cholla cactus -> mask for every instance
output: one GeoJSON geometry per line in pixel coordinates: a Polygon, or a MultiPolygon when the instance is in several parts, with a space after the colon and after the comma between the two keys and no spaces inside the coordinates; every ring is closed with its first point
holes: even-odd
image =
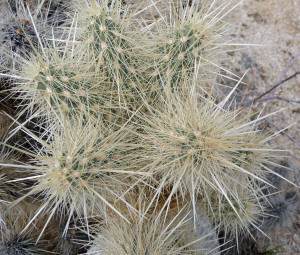
{"type": "Polygon", "coordinates": [[[178,91],[182,89],[185,81],[189,78],[198,79],[198,86],[203,90],[205,83],[215,83],[216,73],[220,64],[219,62],[222,57],[221,51],[224,51],[225,37],[224,35],[226,23],[222,20],[224,15],[221,10],[228,8],[228,4],[224,4],[215,9],[212,8],[214,4],[209,1],[193,1],[190,6],[183,7],[170,3],[169,9],[171,10],[170,19],[164,17],[154,28],[153,36],[149,41],[153,44],[152,48],[158,52],[152,52],[155,57],[153,67],[150,68],[150,76],[149,81],[150,85],[148,95],[153,100],[160,98],[161,93],[178,91]]]}
{"type": "MultiPolygon", "coordinates": [[[[80,70],[80,64],[84,65],[83,61],[79,63],[69,55],[61,57],[57,49],[53,49],[37,58],[39,59],[34,58],[27,60],[23,59],[21,75],[21,80],[18,86],[14,87],[12,90],[19,94],[18,98],[26,102],[27,108],[32,109],[39,108],[39,110],[47,108],[55,109],[61,109],[74,114],[74,109],[81,110],[83,103],[86,109],[90,108],[88,104],[89,102],[92,110],[93,101],[92,96],[97,85],[91,84],[92,79],[87,79],[88,75],[82,77],[81,72],[79,71],[85,72],[82,68],[80,70]],[[87,102],[87,97],[91,97],[90,101],[87,102]]],[[[98,92],[94,92],[95,95],[98,92]]]]}
{"type": "MultiPolygon", "coordinates": [[[[149,107],[151,113],[139,115],[143,122],[142,127],[144,132],[138,133],[138,140],[141,155],[148,164],[148,169],[156,180],[157,196],[163,188],[171,191],[168,202],[174,194],[184,198],[188,196],[194,206],[201,195],[209,200],[209,204],[213,203],[209,196],[211,191],[216,192],[217,206],[226,200],[238,217],[239,211],[235,203],[241,208],[246,208],[243,204],[246,192],[235,192],[237,184],[258,198],[262,193],[258,187],[262,184],[269,184],[266,180],[266,174],[272,172],[265,164],[272,164],[272,158],[278,157],[277,150],[269,146],[268,142],[272,137],[262,133],[258,128],[261,118],[250,121],[248,116],[237,120],[237,112],[222,108],[226,100],[218,104],[208,99],[199,103],[196,96],[194,100],[189,98],[185,102],[179,97],[174,97],[161,111],[149,107]]],[[[248,225],[242,222],[242,226],[248,225]]]]}
{"type": "Polygon", "coordinates": [[[82,4],[81,0],[77,7],[80,16],[78,28],[82,30],[83,46],[88,48],[88,54],[90,61],[94,63],[94,72],[102,74],[110,84],[108,88],[111,92],[116,94],[120,104],[125,104],[129,106],[136,103],[138,99],[138,94],[136,88],[138,86],[137,81],[142,81],[137,71],[138,67],[138,50],[131,37],[135,35],[130,29],[130,16],[127,9],[122,7],[121,1],[99,1],[93,0],[89,1],[85,0],[82,4]]]}
{"type": "Polygon", "coordinates": [[[140,214],[131,214],[130,223],[118,219],[112,218],[106,223],[100,222],[91,228],[93,232],[98,233],[93,235],[93,240],[90,248],[87,254],[116,255],[122,254],[131,255],[142,255],[165,254],[175,255],[186,254],[218,254],[218,247],[213,247],[207,248],[206,242],[212,242],[213,231],[207,234],[203,231],[202,235],[197,234],[196,238],[187,242],[186,237],[194,227],[189,225],[190,215],[182,209],[179,211],[175,208],[168,212],[167,216],[165,211],[152,210],[151,212],[146,213],[147,203],[145,199],[138,198],[135,202],[140,214]]]}
{"type": "Polygon", "coordinates": [[[233,237],[238,239],[239,236],[250,233],[254,230],[259,230],[261,223],[261,217],[265,217],[266,213],[263,208],[261,200],[257,195],[250,192],[242,186],[236,186],[237,187],[231,189],[232,195],[226,198],[223,194],[218,194],[214,191],[212,194],[208,195],[208,199],[204,198],[201,202],[206,206],[206,214],[209,215],[209,218],[213,223],[218,224],[218,232],[223,231],[223,234],[228,237],[233,237]]]}
{"type": "MultiPolygon", "coordinates": [[[[72,217],[84,217],[86,220],[90,214],[104,212],[108,209],[112,210],[120,216],[124,218],[119,211],[114,208],[114,201],[119,201],[119,203],[126,203],[122,197],[126,190],[131,187],[131,183],[136,183],[138,175],[143,175],[143,173],[133,170],[136,168],[130,159],[130,147],[124,141],[129,142],[126,138],[126,132],[122,131],[110,133],[110,130],[104,130],[99,122],[89,121],[82,118],[81,121],[77,119],[62,118],[56,128],[53,128],[48,143],[37,137],[28,130],[24,128],[24,132],[28,133],[41,145],[41,149],[33,148],[33,153],[23,151],[31,157],[31,164],[23,166],[19,165],[20,168],[24,168],[31,176],[25,179],[31,179],[37,182],[26,195],[15,201],[15,204],[26,197],[36,195],[42,193],[44,202],[41,207],[37,212],[35,217],[42,215],[50,211],[49,221],[54,214],[58,214],[61,216],[68,215],[69,222],[72,217]]],[[[65,234],[68,227],[68,222],[65,228],[65,234]]]]}
{"type": "Polygon", "coordinates": [[[57,49],[49,49],[45,54],[41,54],[38,59],[32,58],[28,60],[23,59],[21,74],[19,78],[19,84],[11,89],[20,101],[22,106],[19,115],[27,111],[28,121],[34,117],[44,117],[48,118],[61,111],[61,110],[71,118],[81,112],[88,116],[99,119],[107,126],[111,126],[111,124],[122,125],[129,117],[125,105],[119,106],[117,95],[110,91],[109,84],[105,79],[89,70],[90,66],[83,60],[78,60],[68,51],[64,56],[60,56],[60,51],[57,49]]]}

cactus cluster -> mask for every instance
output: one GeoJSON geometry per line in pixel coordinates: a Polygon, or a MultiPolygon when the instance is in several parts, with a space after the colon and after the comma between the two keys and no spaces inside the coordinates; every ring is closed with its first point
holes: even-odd
{"type": "MultiPolygon", "coordinates": [[[[260,128],[261,116],[254,118],[249,114],[233,109],[229,103],[232,93],[219,102],[214,97],[214,79],[224,41],[223,33],[226,23],[223,19],[229,5],[222,5],[213,10],[213,4],[208,1],[195,1],[189,6],[183,7],[178,3],[169,3],[170,16],[152,20],[146,27],[139,15],[141,11],[122,1],[74,0],[69,5],[67,16],[71,19],[62,25],[58,22],[51,28],[60,38],[53,38],[39,48],[26,35],[35,54],[19,56],[20,67],[11,75],[11,95],[20,103],[16,129],[26,137],[27,143],[11,146],[8,137],[2,144],[18,152],[23,158],[23,163],[7,163],[2,159],[0,164],[15,174],[9,182],[24,184],[26,189],[5,196],[5,186],[1,186],[0,195],[6,200],[2,207],[6,210],[15,210],[26,218],[23,235],[6,235],[0,246],[19,254],[47,254],[51,252],[65,254],[63,242],[69,242],[68,236],[76,236],[76,232],[83,233],[75,242],[88,254],[107,254],[150,255],[211,254],[218,253],[221,249],[213,239],[222,231],[233,238],[258,226],[265,213],[263,203],[265,196],[262,190],[270,185],[266,177],[274,172],[271,168],[277,164],[272,162],[282,151],[271,145],[270,141],[275,135],[265,132],[260,128]],[[36,206],[29,212],[17,208],[25,201],[32,201],[36,206]],[[54,244],[49,245],[42,240],[51,230],[59,236],[54,238],[54,244]],[[206,230],[197,225],[203,217],[210,222],[206,230]],[[212,93],[205,92],[204,84],[211,86],[212,93]],[[41,219],[43,224],[34,224],[41,219]]],[[[73,248],[68,248],[68,254],[72,253],[73,248]]]]}

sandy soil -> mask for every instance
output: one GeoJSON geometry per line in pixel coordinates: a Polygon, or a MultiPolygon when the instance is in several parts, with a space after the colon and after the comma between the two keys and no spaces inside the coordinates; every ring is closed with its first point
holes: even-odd
{"type": "MultiPolygon", "coordinates": [[[[228,58],[224,62],[228,67],[228,69],[241,76],[248,68],[248,71],[244,80],[246,84],[241,86],[239,90],[240,96],[245,94],[245,101],[253,98],[261,94],[269,89],[278,82],[290,63],[300,52],[300,4],[299,0],[245,0],[233,11],[232,16],[234,18],[231,36],[235,41],[240,43],[261,44],[258,46],[248,46],[238,52],[234,51],[228,53],[228,58]]],[[[298,205],[294,212],[289,216],[293,222],[293,228],[289,229],[284,226],[278,231],[269,232],[270,240],[260,235],[257,237],[257,247],[259,254],[300,254],[300,245],[299,210],[300,204],[299,198],[297,202],[298,205]]],[[[286,132],[300,142],[300,104],[278,100],[269,100],[252,105],[257,110],[264,110],[265,114],[283,110],[269,119],[279,128],[287,128],[286,132]]],[[[291,151],[289,158],[286,160],[290,166],[294,171],[287,174],[290,179],[298,185],[300,184],[298,180],[300,168],[300,147],[294,142],[289,139],[285,134],[281,134],[275,141],[280,147],[291,151]]],[[[279,96],[290,99],[296,100],[300,100],[300,74],[297,77],[279,86],[274,92],[274,96],[279,96]]],[[[288,71],[285,78],[300,70],[300,56],[288,71]]],[[[293,188],[289,185],[283,185],[282,189],[292,189],[296,193],[298,188],[293,188]]]]}

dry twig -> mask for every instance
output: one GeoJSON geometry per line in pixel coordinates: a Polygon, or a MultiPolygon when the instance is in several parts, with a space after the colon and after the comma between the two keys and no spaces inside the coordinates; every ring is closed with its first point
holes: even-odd
{"type": "Polygon", "coordinates": [[[248,106],[252,105],[257,102],[266,101],[271,100],[278,99],[290,102],[300,103],[300,101],[298,100],[288,99],[278,96],[271,96],[267,98],[261,99],[265,96],[275,90],[275,89],[289,80],[290,80],[300,74],[300,71],[297,71],[292,75],[285,79],[279,82],[273,86],[268,90],[262,94],[256,97],[255,99],[249,100],[245,102],[240,102],[235,105],[240,106],[248,106]]]}

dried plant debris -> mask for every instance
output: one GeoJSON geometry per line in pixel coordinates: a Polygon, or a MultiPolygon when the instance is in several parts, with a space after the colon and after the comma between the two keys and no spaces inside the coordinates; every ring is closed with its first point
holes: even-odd
{"type": "Polygon", "coordinates": [[[71,255],[82,254],[86,252],[87,252],[87,250],[84,246],[90,239],[85,228],[85,230],[82,229],[82,224],[79,222],[72,222],[69,225],[66,235],[65,232],[65,228],[68,223],[68,219],[58,219],[57,223],[59,226],[59,232],[57,235],[57,246],[55,250],[58,254],[67,255],[71,255]]]}
{"type": "Polygon", "coordinates": [[[46,42],[46,38],[51,34],[51,26],[41,10],[41,6],[36,6],[32,9],[29,9],[25,1],[11,1],[9,5],[2,4],[3,11],[0,17],[0,23],[1,27],[0,31],[1,45],[0,49],[1,63],[1,72],[8,72],[13,73],[18,67],[17,55],[25,57],[31,54],[34,54],[34,49],[40,49],[46,42]]]}
{"type": "Polygon", "coordinates": [[[51,254],[50,250],[52,245],[51,239],[54,239],[50,234],[54,232],[51,228],[47,228],[46,234],[41,237],[39,232],[44,226],[44,221],[40,219],[38,220],[32,219],[33,213],[32,208],[38,208],[38,204],[32,203],[32,201],[24,201],[13,208],[5,206],[1,206],[1,210],[2,218],[3,222],[1,226],[1,235],[0,248],[1,254],[9,255],[16,254],[36,255],[41,254],[51,254]]]}

